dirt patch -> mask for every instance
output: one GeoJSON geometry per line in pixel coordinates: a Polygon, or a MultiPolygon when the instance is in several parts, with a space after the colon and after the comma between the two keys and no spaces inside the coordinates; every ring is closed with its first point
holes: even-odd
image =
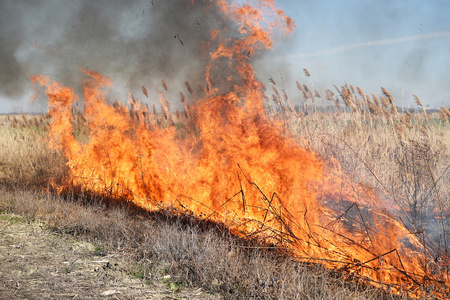
{"type": "Polygon", "coordinates": [[[30,221],[18,215],[10,214],[0,214],[0,299],[218,299],[219,296],[209,294],[200,288],[185,287],[179,284],[169,276],[164,276],[151,282],[141,280],[129,261],[121,254],[109,254],[100,246],[70,235],[55,232],[48,228],[47,224],[37,221],[30,221]]]}

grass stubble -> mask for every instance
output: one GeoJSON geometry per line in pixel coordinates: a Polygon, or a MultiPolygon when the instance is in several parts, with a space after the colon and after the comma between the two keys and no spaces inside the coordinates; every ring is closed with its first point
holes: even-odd
{"type": "MultiPolygon", "coordinates": [[[[226,299],[407,299],[407,295],[395,296],[376,289],[357,279],[349,280],[320,266],[297,262],[275,247],[268,247],[256,240],[244,240],[231,235],[224,226],[199,220],[189,213],[169,210],[148,212],[127,203],[87,194],[77,188],[63,195],[53,192],[51,183],[61,182],[66,171],[65,162],[61,154],[46,147],[46,135],[51,117],[44,115],[38,116],[2,116],[0,122],[0,211],[43,222],[53,231],[63,235],[73,235],[96,244],[106,252],[126,258],[128,273],[149,285],[163,281],[176,290],[186,287],[199,287],[211,295],[226,299]]],[[[270,83],[274,94],[267,98],[266,107],[272,118],[284,125],[287,134],[293,135],[301,145],[315,151],[327,161],[337,161],[346,174],[357,184],[365,184],[385,194],[401,208],[410,225],[437,256],[447,254],[449,241],[450,181],[450,113],[443,107],[434,115],[427,113],[419,98],[414,96],[419,109],[399,111],[391,94],[384,87],[380,96],[368,96],[360,89],[347,84],[325,91],[326,97],[322,99],[320,93],[314,89],[311,74],[305,68],[305,74],[312,87],[296,82],[301,94],[297,103],[292,102],[283,88],[280,93],[272,77],[270,83]],[[316,105],[319,99],[325,104],[316,105]]],[[[148,113],[143,120],[153,126],[175,126],[181,133],[186,127],[179,113],[175,114],[166,109],[167,103],[161,102],[163,114],[148,113]]],[[[86,135],[81,115],[75,111],[79,139],[86,135]]],[[[192,88],[186,80],[186,90],[192,95],[192,88]]],[[[184,106],[188,107],[184,94],[180,93],[184,106]]],[[[148,97],[147,91],[143,85],[143,94],[148,97]]],[[[187,108],[183,116],[190,115],[187,108]]]]}

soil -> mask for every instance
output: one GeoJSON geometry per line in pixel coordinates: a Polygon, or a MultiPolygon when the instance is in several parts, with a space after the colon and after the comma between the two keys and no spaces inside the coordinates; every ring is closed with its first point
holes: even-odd
{"type": "Polygon", "coordinates": [[[168,276],[163,276],[151,282],[146,282],[134,275],[130,266],[132,262],[128,261],[124,255],[107,253],[99,246],[65,233],[56,232],[40,221],[30,221],[18,215],[10,214],[0,214],[0,299],[219,299],[219,295],[212,295],[199,288],[186,287],[177,283],[168,276]]]}

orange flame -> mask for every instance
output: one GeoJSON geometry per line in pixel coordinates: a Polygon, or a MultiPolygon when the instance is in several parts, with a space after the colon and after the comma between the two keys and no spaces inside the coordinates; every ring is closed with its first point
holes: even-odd
{"type": "MultiPolygon", "coordinates": [[[[113,85],[110,79],[95,72],[83,70],[88,77],[84,83],[84,113],[89,129],[88,143],[81,143],[75,136],[71,108],[78,100],[73,90],[62,86],[41,75],[32,78],[33,82],[45,88],[49,101],[49,109],[53,119],[49,136],[52,147],[62,149],[69,167],[68,184],[82,187],[91,192],[129,200],[142,207],[151,210],[168,207],[187,209],[201,218],[223,222],[235,233],[242,236],[257,235],[269,243],[275,243],[286,247],[300,259],[322,264],[328,268],[369,280],[373,285],[396,292],[407,290],[412,296],[419,297],[423,286],[440,283],[447,290],[449,279],[446,274],[435,275],[426,269],[429,257],[418,239],[399,222],[383,212],[376,197],[362,188],[356,190],[337,168],[330,168],[315,154],[299,146],[293,139],[282,134],[281,127],[270,120],[263,107],[262,85],[256,80],[249,53],[273,47],[276,32],[291,33],[295,26],[292,20],[276,7],[273,0],[259,1],[255,4],[230,4],[224,0],[216,0],[215,3],[223,14],[238,24],[241,38],[232,40],[221,40],[220,32],[215,31],[210,34],[220,43],[210,54],[210,63],[206,70],[207,96],[197,100],[189,110],[190,131],[181,138],[174,127],[162,128],[131,117],[126,106],[114,107],[107,104],[103,88],[113,85]],[[234,71],[231,80],[234,84],[231,91],[223,92],[211,84],[210,74],[215,65],[225,60],[234,71]]],[[[138,114],[146,111],[137,104],[134,108],[138,114]]]]}

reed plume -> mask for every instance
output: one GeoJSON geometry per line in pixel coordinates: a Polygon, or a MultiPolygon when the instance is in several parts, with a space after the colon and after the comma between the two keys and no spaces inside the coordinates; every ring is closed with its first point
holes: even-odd
{"type": "Polygon", "coordinates": [[[330,101],[333,101],[334,103],[334,99],[331,91],[329,90],[327,90],[325,91],[326,95],[326,99],[330,101]]]}
{"type": "Polygon", "coordinates": [[[187,81],[185,81],[185,85],[187,89],[191,95],[193,94],[193,90],[189,82],[187,81]]]}
{"type": "Polygon", "coordinates": [[[144,95],[148,98],[149,98],[147,90],[145,86],[143,84],[142,86],[142,91],[144,95]]]}
{"type": "Polygon", "coordinates": [[[165,103],[169,111],[171,111],[171,106],[169,101],[167,100],[165,100],[165,103]]]}
{"type": "Polygon", "coordinates": [[[167,92],[168,88],[164,80],[162,80],[162,85],[163,87],[167,92]]]}
{"type": "Polygon", "coordinates": [[[282,107],[282,106],[280,99],[276,96],[278,95],[272,94],[272,99],[274,103],[277,107],[282,107]]]}
{"type": "Polygon", "coordinates": [[[379,101],[377,96],[374,94],[372,94],[372,98],[374,102],[375,105],[379,107],[380,107],[380,101],[379,101]]]}
{"type": "Polygon", "coordinates": [[[309,71],[305,68],[303,68],[304,74],[308,77],[310,77],[311,76],[309,71]]]}
{"type": "Polygon", "coordinates": [[[163,115],[166,120],[168,119],[168,114],[166,106],[163,99],[162,98],[162,97],[159,98],[160,102],[163,115]]]}
{"type": "Polygon", "coordinates": [[[381,89],[384,95],[385,95],[389,102],[389,104],[393,104],[392,105],[394,104],[394,99],[390,92],[385,88],[383,87],[381,87],[381,89]]]}
{"type": "Polygon", "coordinates": [[[382,108],[386,109],[389,105],[389,101],[388,100],[386,97],[382,97],[381,95],[380,99],[382,106],[382,108]]]}
{"type": "Polygon", "coordinates": [[[426,111],[426,110],[422,103],[420,99],[417,95],[413,94],[413,96],[417,105],[419,105],[422,109],[423,114],[426,120],[430,120],[430,118],[426,111]]]}
{"type": "Polygon", "coordinates": [[[415,100],[416,104],[422,107],[423,107],[423,105],[420,99],[417,95],[413,94],[413,96],[415,100]]]}
{"type": "Polygon", "coordinates": [[[356,88],[359,95],[363,98],[365,98],[365,94],[363,90],[359,87],[356,88]]]}
{"type": "Polygon", "coordinates": [[[278,89],[276,88],[278,87],[272,86],[272,88],[279,100],[280,99],[281,101],[282,98],[280,93],[278,89]]]}
{"type": "Polygon", "coordinates": [[[442,107],[438,110],[441,112],[448,118],[450,118],[450,112],[447,108],[443,107],[442,107]]]}
{"type": "Polygon", "coordinates": [[[320,94],[316,89],[315,91],[315,97],[320,98],[322,98],[320,94]]]}
{"type": "Polygon", "coordinates": [[[449,124],[450,112],[447,108],[443,107],[442,106],[439,110],[439,114],[441,119],[445,121],[447,127],[449,124]]]}

